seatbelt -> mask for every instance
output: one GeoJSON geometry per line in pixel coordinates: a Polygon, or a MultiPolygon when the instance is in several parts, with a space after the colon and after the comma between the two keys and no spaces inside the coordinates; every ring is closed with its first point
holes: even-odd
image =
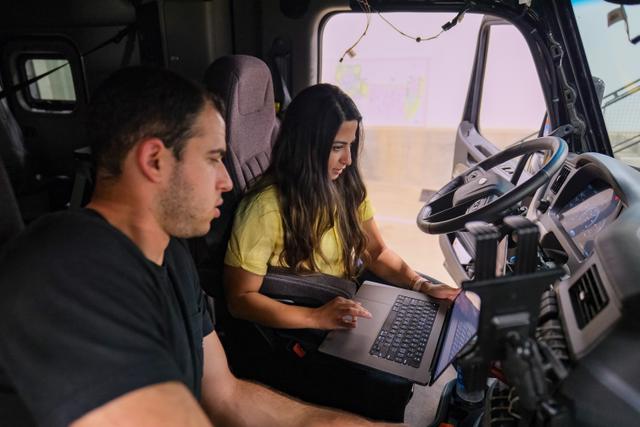
{"type": "MultiPolygon", "coordinates": [[[[125,55],[123,58],[123,64],[127,65],[130,60],[133,49],[133,42],[136,31],[136,24],[131,24],[112,37],[108,39],[86,52],[80,55],[81,58],[85,58],[95,52],[112,43],[119,44],[125,36],[129,35],[128,43],[125,49],[125,55]]],[[[69,65],[68,60],[67,62],[42,74],[33,77],[27,80],[6,88],[0,92],[0,101],[10,94],[23,89],[57,71],[69,65]]]]}
{"type": "Polygon", "coordinates": [[[277,37],[273,42],[268,54],[268,62],[273,78],[275,107],[277,115],[281,115],[291,102],[291,97],[287,81],[290,73],[291,47],[289,42],[281,37],[277,37]]]}

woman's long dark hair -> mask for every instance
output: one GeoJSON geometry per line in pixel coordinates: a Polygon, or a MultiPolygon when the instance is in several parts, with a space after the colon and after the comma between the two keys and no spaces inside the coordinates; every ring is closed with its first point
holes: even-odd
{"type": "Polygon", "coordinates": [[[273,149],[270,167],[252,189],[249,196],[257,194],[272,184],[277,188],[283,221],[284,239],[284,250],[279,261],[299,273],[319,270],[313,256],[314,252],[321,257],[320,243],[322,236],[335,224],[342,246],[342,257],[347,278],[355,278],[359,272],[358,260],[364,260],[367,241],[357,210],[366,198],[366,189],[358,170],[358,156],[362,135],[361,116],[354,102],[338,87],[328,84],[318,84],[301,91],[289,106],[273,149]],[[346,168],[336,180],[332,181],[328,171],[328,162],[335,136],[343,122],[352,120],[358,121],[355,141],[351,145],[352,164],[346,168]]]}

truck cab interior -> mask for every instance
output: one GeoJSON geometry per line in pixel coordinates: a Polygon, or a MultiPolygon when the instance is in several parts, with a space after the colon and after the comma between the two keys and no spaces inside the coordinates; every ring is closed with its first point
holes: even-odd
{"type": "MultiPolygon", "coordinates": [[[[454,420],[460,425],[635,425],[640,414],[640,369],[635,357],[640,351],[640,171],[640,43],[640,6],[634,1],[558,0],[195,0],[27,0],[0,5],[0,247],[38,217],[54,211],[81,207],[90,198],[93,173],[83,119],[93,90],[113,71],[134,64],[161,66],[199,82],[222,97],[226,104],[228,157],[224,161],[235,184],[209,234],[190,243],[230,365],[236,373],[292,392],[286,371],[264,377],[260,363],[312,334],[294,335],[235,320],[226,309],[222,284],[222,261],[235,208],[250,182],[268,168],[271,146],[292,96],[319,81],[338,85],[353,98],[363,112],[365,129],[362,169],[385,239],[408,261],[427,274],[483,295],[478,335],[458,355],[458,376],[485,394],[472,410],[459,412],[453,367],[433,388],[416,388],[405,419],[411,425],[437,425],[454,420]]],[[[299,293],[301,279],[278,271],[269,274],[261,293],[307,305],[318,305],[337,295],[351,297],[356,285],[327,277],[306,281],[307,291],[299,293]]]]}

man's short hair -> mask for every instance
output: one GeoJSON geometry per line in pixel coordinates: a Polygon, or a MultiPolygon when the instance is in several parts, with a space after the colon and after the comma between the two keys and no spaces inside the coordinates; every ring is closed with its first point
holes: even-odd
{"type": "Polygon", "coordinates": [[[211,103],[224,118],[224,106],[220,99],[197,84],[165,69],[143,66],[122,68],[106,79],[95,92],[88,111],[87,133],[96,165],[101,172],[117,178],[122,172],[122,165],[126,156],[136,143],[147,138],[157,138],[163,141],[164,146],[172,150],[175,157],[179,160],[186,140],[194,136],[194,122],[207,103],[211,103]]]}

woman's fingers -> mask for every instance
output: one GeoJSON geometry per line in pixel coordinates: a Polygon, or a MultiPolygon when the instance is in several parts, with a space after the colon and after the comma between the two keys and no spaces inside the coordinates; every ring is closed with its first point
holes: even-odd
{"type": "Polygon", "coordinates": [[[352,305],[348,307],[347,306],[347,310],[348,314],[354,317],[358,317],[371,318],[372,316],[370,312],[363,307],[358,303],[354,304],[356,305],[352,305]]]}
{"type": "Polygon", "coordinates": [[[443,299],[447,299],[454,300],[461,290],[460,288],[456,288],[443,284],[435,284],[430,287],[428,294],[434,297],[443,299]]]}
{"type": "Polygon", "coordinates": [[[341,318],[344,322],[350,322],[355,323],[358,317],[368,318],[369,319],[373,317],[370,312],[362,307],[363,306],[357,305],[359,306],[352,306],[344,308],[342,312],[343,314],[341,318]]]}
{"type": "Polygon", "coordinates": [[[338,297],[331,302],[333,315],[338,324],[336,326],[340,328],[353,328],[357,326],[357,317],[372,318],[371,313],[363,307],[360,303],[340,297],[338,297]]]}
{"type": "Polygon", "coordinates": [[[340,320],[340,326],[343,328],[355,328],[357,325],[357,317],[354,317],[350,315],[344,315],[340,320]]]}

